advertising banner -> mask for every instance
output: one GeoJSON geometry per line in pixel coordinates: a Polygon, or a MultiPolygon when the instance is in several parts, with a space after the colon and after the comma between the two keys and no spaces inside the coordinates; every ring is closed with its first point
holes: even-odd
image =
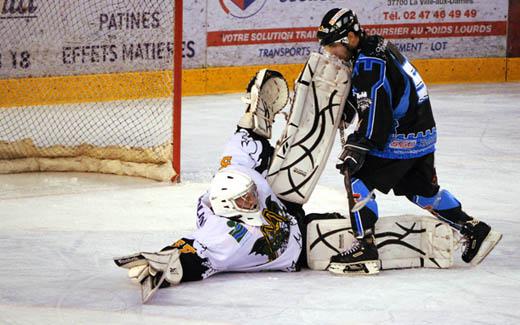
{"type": "MultiPolygon", "coordinates": [[[[123,1],[105,0],[88,1],[84,0],[0,0],[0,78],[26,77],[145,71],[151,71],[172,69],[173,33],[173,1],[147,0],[127,0],[123,1]]],[[[205,36],[200,27],[205,25],[205,2],[197,1],[185,1],[184,13],[188,18],[185,25],[183,46],[184,68],[203,66],[205,59],[205,36]]]]}
{"type": "Polygon", "coordinates": [[[208,53],[207,62],[210,66],[287,63],[302,63],[311,51],[319,50],[314,36],[324,14],[333,7],[349,8],[355,11],[363,28],[370,34],[378,34],[392,40],[404,54],[412,58],[499,57],[505,56],[506,46],[506,32],[508,9],[508,0],[376,0],[369,1],[335,0],[309,1],[279,0],[272,1],[262,0],[241,1],[237,0],[208,1],[208,28],[207,39],[208,53]]]}
{"type": "MultiPolygon", "coordinates": [[[[324,14],[331,8],[340,7],[351,8],[356,12],[363,27],[369,33],[377,33],[391,40],[411,59],[430,58],[505,57],[507,44],[506,30],[508,13],[508,0],[373,0],[369,1],[333,0],[193,0],[184,2],[183,50],[184,68],[303,63],[312,51],[319,51],[315,33],[324,14]]],[[[30,77],[167,70],[172,68],[173,28],[173,1],[151,0],[0,0],[0,79],[30,77]]]]}

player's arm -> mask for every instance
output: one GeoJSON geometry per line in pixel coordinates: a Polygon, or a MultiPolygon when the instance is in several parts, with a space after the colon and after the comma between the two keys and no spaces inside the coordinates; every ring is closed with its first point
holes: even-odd
{"type": "Polygon", "coordinates": [[[346,100],[342,116],[342,121],[348,125],[352,124],[357,113],[356,108],[356,99],[352,92],[350,92],[346,100]]]}
{"type": "Polygon", "coordinates": [[[386,65],[385,61],[379,58],[363,56],[356,61],[353,73],[353,83],[352,94],[359,116],[360,123],[352,141],[370,149],[377,147],[382,148],[385,144],[392,129],[393,119],[390,99],[391,93],[390,85],[386,77],[386,65]]]}
{"type": "Polygon", "coordinates": [[[357,113],[359,117],[358,127],[356,131],[350,135],[344,148],[338,159],[336,166],[343,174],[348,169],[351,175],[355,174],[362,166],[366,155],[371,149],[384,147],[387,141],[392,128],[393,122],[392,110],[390,101],[391,91],[386,75],[386,64],[384,60],[379,58],[362,56],[356,60],[353,72],[353,87],[347,103],[355,105],[357,113]]]}

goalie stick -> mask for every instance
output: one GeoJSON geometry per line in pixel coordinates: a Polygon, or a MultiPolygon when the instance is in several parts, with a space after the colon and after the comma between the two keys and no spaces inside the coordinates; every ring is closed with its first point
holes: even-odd
{"type": "Polygon", "coordinates": [[[114,257],[113,260],[115,264],[119,267],[127,269],[130,269],[136,266],[143,265],[147,264],[145,257],[140,252],[138,253],[137,253],[121,257],[114,257]]]}

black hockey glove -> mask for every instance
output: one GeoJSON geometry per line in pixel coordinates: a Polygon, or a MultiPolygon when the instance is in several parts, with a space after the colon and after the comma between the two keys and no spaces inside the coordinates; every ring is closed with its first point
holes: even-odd
{"type": "Polygon", "coordinates": [[[336,164],[336,168],[340,171],[341,174],[345,174],[345,171],[348,169],[350,175],[355,174],[362,166],[365,160],[366,155],[369,150],[366,148],[347,143],[343,148],[342,152],[338,158],[338,160],[336,164]]]}

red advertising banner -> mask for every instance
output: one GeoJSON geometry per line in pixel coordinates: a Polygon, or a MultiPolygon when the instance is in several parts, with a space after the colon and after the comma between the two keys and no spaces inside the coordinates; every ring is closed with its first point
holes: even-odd
{"type": "MultiPolygon", "coordinates": [[[[373,25],[367,25],[364,27],[368,34],[377,34],[389,39],[408,39],[437,37],[435,38],[454,37],[497,36],[502,36],[506,35],[506,29],[507,25],[505,21],[491,21],[487,22],[457,22],[435,23],[395,24],[373,25]]],[[[207,37],[207,46],[229,46],[263,44],[316,42],[316,27],[303,27],[301,28],[285,28],[242,30],[233,30],[208,32],[207,37]]]]}

